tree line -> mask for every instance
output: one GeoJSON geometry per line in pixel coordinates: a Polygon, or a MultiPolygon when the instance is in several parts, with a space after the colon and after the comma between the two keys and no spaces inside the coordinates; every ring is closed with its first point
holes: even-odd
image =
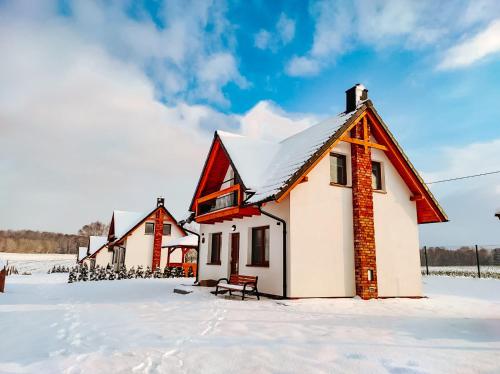
{"type": "MultiPolygon", "coordinates": [[[[427,247],[427,257],[429,266],[472,266],[477,264],[475,247],[463,246],[457,249],[449,249],[442,247],[427,247]]],[[[497,265],[495,261],[495,252],[500,250],[500,248],[492,249],[479,248],[478,252],[480,265],[488,266],[489,265],[497,265]]],[[[423,266],[425,265],[425,253],[423,247],[420,250],[420,259],[423,266]]]]}
{"type": "Polygon", "coordinates": [[[67,234],[43,231],[25,230],[0,230],[0,252],[27,253],[46,253],[69,254],[76,254],[79,246],[88,246],[88,237],[91,235],[107,235],[108,230],[108,226],[98,221],[82,226],[79,230],[77,234],[67,234]]]}

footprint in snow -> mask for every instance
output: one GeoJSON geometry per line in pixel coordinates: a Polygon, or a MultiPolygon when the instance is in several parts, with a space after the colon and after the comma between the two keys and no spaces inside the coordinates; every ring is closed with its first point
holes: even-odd
{"type": "Polygon", "coordinates": [[[65,338],[66,336],[66,330],[64,329],[59,329],[57,332],[56,338],[60,340],[65,338]]]}
{"type": "Polygon", "coordinates": [[[346,354],[345,357],[349,359],[358,360],[364,359],[367,357],[362,354],[356,353],[349,353],[351,354],[346,354]]]}

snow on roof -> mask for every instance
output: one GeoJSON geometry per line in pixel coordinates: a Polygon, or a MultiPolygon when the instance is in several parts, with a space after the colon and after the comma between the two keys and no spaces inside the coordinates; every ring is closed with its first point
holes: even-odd
{"type": "Polygon", "coordinates": [[[177,247],[185,246],[187,247],[198,246],[198,237],[194,235],[188,235],[186,236],[180,237],[172,239],[164,244],[163,247],[170,247],[179,246],[177,247]]]}
{"type": "Polygon", "coordinates": [[[0,270],[2,270],[6,267],[6,263],[0,258],[0,270]]]}
{"type": "Polygon", "coordinates": [[[87,252],[88,248],[86,247],[79,247],[78,252],[78,261],[80,261],[86,257],[87,256],[87,252]]]}
{"type": "Polygon", "coordinates": [[[108,238],[105,236],[90,236],[89,241],[89,255],[93,255],[96,251],[102,247],[108,242],[108,238]]]}
{"type": "Polygon", "coordinates": [[[146,214],[147,213],[143,213],[126,211],[115,210],[113,213],[114,221],[114,233],[116,238],[119,239],[124,235],[138,223],[145,218],[146,214]]]}
{"type": "Polygon", "coordinates": [[[247,202],[255,203],[275,195],[312,155],[318,151],[352,116],[356,111],[342,113],[323,121],[279,142],[270,142],[220,131],[216,131],[222,142],[246,187],[255,193],[247,202]]]}

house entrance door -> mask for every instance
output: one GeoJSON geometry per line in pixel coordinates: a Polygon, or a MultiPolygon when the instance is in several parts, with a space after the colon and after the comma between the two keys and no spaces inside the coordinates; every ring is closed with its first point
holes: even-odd
{"type": "Polygon", "coordinates": [[[231,274],[238,274],[239,272],[239,250],[240,234],[238,233],[232,233],[231,236],[231,258],[230,262],[231,270],[231,274]]]}

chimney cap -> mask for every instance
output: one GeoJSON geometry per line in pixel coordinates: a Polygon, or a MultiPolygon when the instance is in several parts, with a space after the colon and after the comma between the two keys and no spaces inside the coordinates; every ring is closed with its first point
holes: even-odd
{"type": "Polygon", "coordinates": [[[346,92],[347,92],[354,89],[364,90],[368,91],[368,89],[361,83],[356,83],[354,86],[345,91],[346,92]]]}
{"type": "Polygon", "coordinates": [[[165,201],[164,197],[158,197],[157,200],[157,207],[164,206],[164,199],[165,201]]]}
{"type": "Polygon", "coordinates": [[[346,113],[354,111],[360,103],[360,102],[368,99],[368,90],[362,83],[358,83],[344,92],[346,92],[346,113]]]}

